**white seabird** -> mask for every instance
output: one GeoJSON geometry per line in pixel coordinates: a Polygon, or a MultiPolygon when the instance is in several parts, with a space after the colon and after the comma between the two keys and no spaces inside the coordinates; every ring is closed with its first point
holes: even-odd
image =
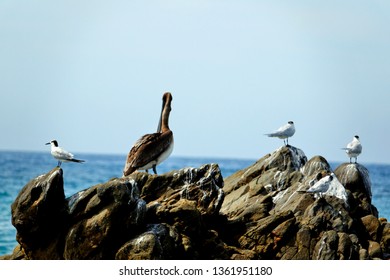
{"type": "Polygon", "coordinates": [[[332,182],[334,174],[331,174],[324,177],[319,180],[306,191],[303,192],[310,193],[319,194],[319,195],[321,198],[323,194],[327,192],[332,182]]]}
{"type": "Polygon", "coordinates": [[[355,163],[357,163],[357,157],[361,154],[362,150],[362,146],[360,142],[359,136],[355,135],[353,138],[353,140],[349,143],[348,144],[346,148],[341,148],[346,151],[346,153],[350,159],[350,163],[352,163],[352,158],[355,158],[355,163]]]}
{"type": "Polygon", "coordinates": [[[285,145],[288,145],[288,138],[293,136],[295,133],[295,128],[294,123],[293,121],[289,121],[287,124],[281,127],[273,133],[265,134],[266,135],[270,137],[278,137],[279,139],[283,139],[285,145]]]}
{"type": "Polygon", "coordinates": [[[54,158],[58,160],[58,164],[57,167],[60,167],[62,162],[66,161],[71,162],[75,162],[79,163],[86,162],[83,160],[75,159],[73,154],[68,152],[62,148],[58,146],[58,142],[55,140],[53,140],[45,144],[47,145],[51,144],[51,153],[54,158]]]}

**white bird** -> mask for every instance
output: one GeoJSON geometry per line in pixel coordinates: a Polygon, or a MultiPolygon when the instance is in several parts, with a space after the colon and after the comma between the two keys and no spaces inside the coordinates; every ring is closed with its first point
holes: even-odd
{"type": "Polygon", "coordinates": [[[348,144],[346,148],[341,148],[346,151],[346,153],[350,159],[350,163],[352,163],[352,158],[355,158],[355,163],[357,163],[357,157],[361,154],[362,150],[362,146],[360,142],[359,136],[355,135],[357,136],[354,136],[352,141],[349,143],[348,144]]]}
{"type": "Polygon", "coordinates": [[[333,179],[334,174],[331,174],[324,177],[319,180],[306,191],[304,192],[309,193],[319,194],[320,197],[325,193],[327,192],[330,186],[333,179]]]}
{"type": "Polygon", "coordinates": [[[283,139],[285,145],[288,145],[288,138],[293,136],[295,133],[295,128],[294,123],[293,121],[289,121],[287,124],[281,127],[273,133],[265,134],[266,135],[270,137],[278,137],[279,139],[283,139]]]}
{"type": "Polygon", "coordinates": [[[45,144],[47,145],[51,145],[51,153],[54,158],[58,160],[58,164],[57,167],[60,167],[62,162],[66,161],[71,162],[75,162],[79,163],[86,162],[83,160],[75,159],[73,154],[72,154],[68,152],[62,148],[58,146],[58,142],[55,140],[53,140],[45,144]]]}

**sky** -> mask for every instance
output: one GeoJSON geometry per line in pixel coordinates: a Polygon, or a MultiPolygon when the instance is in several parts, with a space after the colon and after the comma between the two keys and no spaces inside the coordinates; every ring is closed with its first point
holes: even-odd
{"type": "Polygon", "coordinates": [[[274,1],[249,0],[237,1],[226,0],[104,1],[62,0],[56,1],[0,0],[0,150],[49,151],[45,143],[55,138],[66,149],[76,154],[85,153],[126,154],[138,138],[157,129],[163,93],[169,91],[173,96],[170,126],[175,136],[175,146],[172,156],[251,159],[258,159],[282,146],[284,141],[264,136],[291,120],[295,122],[296,132],[288,143],[303,150],[308,158],[320,154],[330,161],[348,161],[345,152],[340,150],[358,134],[364,147],[359,162],[376,163],[390,163],[390,150],[386,145],[390,135],[389,127],[390,115],[390,2],[386,0],[274,1]]]}

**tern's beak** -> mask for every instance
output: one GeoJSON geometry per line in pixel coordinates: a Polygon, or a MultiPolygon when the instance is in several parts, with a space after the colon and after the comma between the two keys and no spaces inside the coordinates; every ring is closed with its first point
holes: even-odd
{"type": "Polygon", "coordinates": [[[50,145],[52,143],[49,142],[44,145],[50,145]]]}

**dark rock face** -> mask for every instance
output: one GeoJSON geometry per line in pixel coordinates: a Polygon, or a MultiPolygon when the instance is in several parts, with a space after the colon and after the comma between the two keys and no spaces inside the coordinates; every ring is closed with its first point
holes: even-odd
{"type": "Polygon", "coordinates": [[[61,247],[63,246],[62,238],[63,232],[63,226],[66,222],[67,214],[68,211],[64,193],[62,171],[61,169],[56,168],[46,174],[38,177],[30,181],[21,191],[11,207],[12,213],[12,223],[17,230],[17,240],[23,249],[28,258],[35,259],[62,259],[61,247]]]}
{"type": "Polygon", "coordinates": [[[12,206],[13,223],[17,230],[18,245],[12,254],[2,259],[114,259],[131,260],[154,259],[382,259],[390,258],[390,224],[384,219],[378,219],[377,209],[371,204],[371,188],[368,171],[360,164],[343,164],[334,171],[335,178],[326,193],[313,195],[304,191],[332,171],[326,160],[318,155],[308,161],[302,150],[287,145],[265,156],[251,166],[237,172],[224,181],[217,164],[210,164],[195,168],[186,168],[161,175],[152,175],[141,172],[134,173],[127,177],[114,179],[77,193],[65,200],[63,189],[62,170],[58,168],[34,179],[24,187],[12,206]]]}

